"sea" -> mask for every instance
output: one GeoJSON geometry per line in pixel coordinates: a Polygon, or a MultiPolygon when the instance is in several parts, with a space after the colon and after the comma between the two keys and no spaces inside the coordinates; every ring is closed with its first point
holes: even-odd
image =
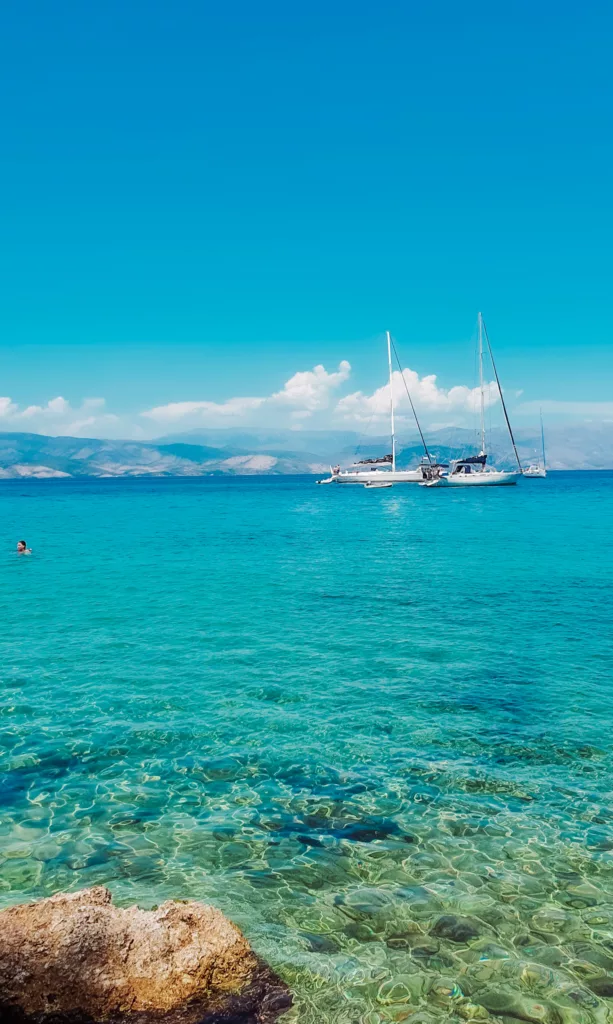
{"type": "Polygon", "coordinates": [[[314,477],[218,477],[187,479],[13,480],[0,482],[0,907],[94,885],[109,886],[118,905],[156,906],[169,898],[213,903],[242,928],[256,951],[288,982],[295,996],[287,1024],[369,1024],[468,1020],[560,1024],[609,1021],[613,997],[613,472],[560,472],[513,487],[473,489],[316,487],[314,477]],[[34,552],[18,557],[14,546],[23,537],[34,552]]]}

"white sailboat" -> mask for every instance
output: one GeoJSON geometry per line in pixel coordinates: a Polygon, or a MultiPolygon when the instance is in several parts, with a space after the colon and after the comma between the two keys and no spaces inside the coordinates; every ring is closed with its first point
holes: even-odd
{"type": "Polygon", "coordinates": [[[424,486],[490,486],[515,485],[522,474],[522,469],[496,368],[490,343],[481,312],[478,316],[480,391],[481,448],[479,455],[452,461],[448,475],[440,475],[426,482],[424,486]],[[483,339],[484,329],[507,425],[518,465],[518,470],[508,471],[498,470],[487,467],[487,460],[485,430],[485,399],[483,365],[483,339]]]}
{"type": "Polygon", "coordinates": [[[343,470],[340,466],[330,467],[330,477],[316,482],[320,484],[358,484],[372,486],[379,484],[390,486],[395,483],[420,483],[431,478],[434,465],[429,453],[407,387],[407,392],[413,411],[424,448],[425,453],[419,466],[412,469],[396,469],[395,417],[392,362],[392,342],[390,332],[386,331],[389,379],[391,432],[391,453],[380,458],[368,459],[356,463],[343,470]]]}
{"type": "Polygon", "coordinates": [[[542,449],[542,464],[535,462],[524,469],[523,474],[524,476],[532,478],[546,478],[547,474],[546,464],[545,443],[543,422],[541,409],[540,416],[542,449]]]}

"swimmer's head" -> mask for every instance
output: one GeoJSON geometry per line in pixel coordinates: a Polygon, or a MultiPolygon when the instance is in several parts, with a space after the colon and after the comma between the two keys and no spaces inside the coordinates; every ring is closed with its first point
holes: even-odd
{"type": "Polygon", "coordinates": [[[26,550],[27,546],[25,540],[19,540],[17,544],[17,548],[18,552],[22,552],[26,550]]]}

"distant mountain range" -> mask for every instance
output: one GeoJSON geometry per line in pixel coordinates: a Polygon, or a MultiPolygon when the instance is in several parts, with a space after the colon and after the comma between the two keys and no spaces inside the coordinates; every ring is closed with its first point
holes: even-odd
{"type": "MultiPolygon", "coordinates": [[[[179,476],[276,474],[320,474],[327,471],[331,463],[349,464],[360,459],[382,456],[391,450],[387,437],[364,437],[352,431],[331,431],[249,430],[231,428],[201,430],[169,436],[153,442],[119,441],[50,436],[21,433],[0,433],[0,478],[179,476]]],[[[602,423],[550,429],[547,435],[547,460],[550,469],[613,469],[613,423],[602,423]]],[[[429,433],[427,440],[432,455],[443,462],[478,450],[474,431],[450,428],[429,433]]],[[[490,463],[502,467],[512,465],[513,455],[508,437],[501,431],[492,431],[490,446],[490,463]]],[[[415,465],[424,452],[418,437],[407,436],[397,439],[397,462],[400,467],[415,465]]],[[[540,450],[540,438],[531,432],[519,430],[516,435],[523,464],[534,460],[540,450]]]]}

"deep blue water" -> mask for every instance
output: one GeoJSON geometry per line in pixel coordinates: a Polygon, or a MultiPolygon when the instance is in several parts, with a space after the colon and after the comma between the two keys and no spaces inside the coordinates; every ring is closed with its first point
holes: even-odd
{"type": "Polygon", "coordinates": [[[182,480],[8,481],[0,483],[0,673],[0,905],[94,884],[107,884],[121,903],[156,904],[169,897],[212,901],[242,926],[252,943],[288,980],[297,997],[287,1021],[355,1024],[405,1020],[606,1021],[613,989],[613,952],[612,663],[613,473],[558,473],[511,488],[456,491],[397,486],[389,490],[314,486],[312,478],[214,478],[182,480]],[[13,547],[23,536],[35,551],[17,558],[13,547]]]}

